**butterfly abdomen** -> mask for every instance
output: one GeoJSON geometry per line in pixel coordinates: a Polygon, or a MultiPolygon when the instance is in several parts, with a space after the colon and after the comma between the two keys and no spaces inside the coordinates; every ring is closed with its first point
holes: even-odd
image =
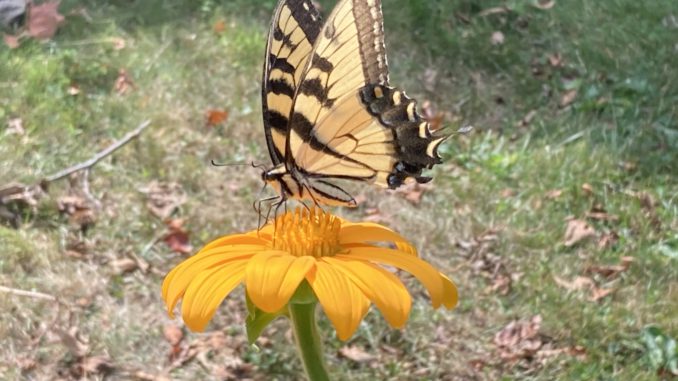
{"type": "Polygon", "coordinates": [[[397,157],[397,162],[388,178],[388,186],[393,189],[399,187],[409,176],[421,183],[430,181],[430,178],[421,176],[422,169],[430,169],[433,165],[441,163],[441,159],[437,151],[438,147],[448,136],[432,132],[429,123],[419,115],[416,109],[416,101],[410,98],[401,90],[388,86],[377,84],[369,84],[360,90],[361,100],[370,114],[377,118],[381,124],[391,129],[394,135],[395,147],[395,153],[397,157]]]}

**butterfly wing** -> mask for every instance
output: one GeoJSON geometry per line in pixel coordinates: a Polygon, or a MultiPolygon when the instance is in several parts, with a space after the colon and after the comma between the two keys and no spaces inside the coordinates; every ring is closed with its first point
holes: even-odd
{"type": "Polygon", "coordinates": [[[281,164],[284,160],[289,116],[292,109],[293,99],[299,84],[310,53],[322,26],[322,22],[319,13],[314,7],[310,0],[281,0],[276,7],[272,20],[268,38],[262,83],[262,96],[264,127],[269,153],[274,164],[281,164]]]}
{"type": "MultiPolygon", "coordinates": [[[[341,0],[328,18],[317,38],[294,99],[286,150],[286,164],[292,173],[297,172],[307,178],[340,178],[370,182],[383,187],[398,188],[409,176],[422,183],[431,179],[421,176],[421,171],[441,162],[436,148],[447,137],[431,133],[429,124],[416,112],[416,102],[406,96],[403,91],[388,86],[388,69],[384,44],[383,19],[380,0],[341,0]]],[[[336,191],[320,201],[346,202],[346,196],[336,191]]]]}

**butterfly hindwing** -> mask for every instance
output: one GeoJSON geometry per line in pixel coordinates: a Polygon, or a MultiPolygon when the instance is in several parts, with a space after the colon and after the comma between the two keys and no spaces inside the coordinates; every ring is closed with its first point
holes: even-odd
{"type": "Polygon", "coordinates": [[[278,4],[274,12],[268,38],[262,84],[262,98],[265,133],[270,155],[274,165],[284,162],[287,133],[294,97],[314,44],[323,25],[319,13],[312,4],[310,0],[282,0],[278,4]]]}
{"type": "Polygon", "coordinates": [[[421,182],[429,180],[421,175],[422,170],[440,162],[436,147],[446,138],[431,133],[428,123],[417,114],[415,101],[408,98],[403,91],[388,86],[388,70],[384,46],[383,21],[380,0],[340,0],[318,35],[295,96],[289,125],[285,164],[308,177],[323,178],[341,178],[371,182],[383,187],[397,188],[410,176],[421,182]]]}

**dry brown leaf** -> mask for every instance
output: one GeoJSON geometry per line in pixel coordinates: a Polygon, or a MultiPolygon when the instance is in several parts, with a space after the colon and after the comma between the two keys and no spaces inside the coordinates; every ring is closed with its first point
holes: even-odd
{"type": "Polygon", "coordinates": [[[476,358],[478,359],[469,360],[468,365],[476,372],[482,372],[485,367],[489,364],[483,359],[476,358]]]}
{"type": "Polygon", "coordinates": [[[113,45],[114,50],[121,50],[125,48],[126,46],[126,42],[123,38],[119,37],[112,37],[110,40],[113,45]]]}
{"type": "Polygon", "coordinates": [[[36,193],[36,189],[26,186],[20,183],[10,183],[0,189],[0,204],[7,204],[13,201],[19,201],[28,205],[33,206],[37,205],[37,199],[40,195],[36,193]]]}
{"type": "Polygon", "coordinates": [[[26,211],[30,211],[31,213],[36,211],[39,197],[40,199],[44,192],[40,186],[29,187],[19,183],[14,182],[6,185],[0,188],[0,222],[7,222],[17,229],[21,224],[26,211]]]}
{"type": "Polygon", "coordinates": [[[163,333],[165,338],[170,345],[170,349],[168,354],[168,358],[170,362],[176,361],[182,354],[182,348],[181,343],[184,337],[183,332],[180,327],[172,323],[164,325],[163,333]]]}
{"type": "Polygon", "coordinates": [[[570,89],[565,92],[561,97],[560,102],[560,107],[564,108],[568,106],[573,103],[576,98],[578,94],[578,90],[576,89],[570,89]]]}
{"type": "Polygon", "coordinates": [[[226,364],[220,364],[213,369],[212,374],[216,379],[229,381],[244,380],[252,380],[250,375],[254,369],[253,365],[246,363],[238,356],[227,356],[226,361],[225,359],[226,364]]]}
{"type": "Polygon", "coordinates": [[[37,362],[32,358],[23,356],[19,356],[15,358],[15,362],[18,367],[23,371],[29,371],[33,369],[37,366],[37,362]]]}
{"type": "Polygon", "coordinates": [[[549,64],[553,67],[561,67],[563,63],[563,59],[561,53],[557,52],[558,53],[550,54],[548,57],[549,64]]]}
{"type": "Polygon", "coordinates": [[[388,220],[388,218],[387,218],[381,214],[381,211],[377,208],[369,208],[365,209],[365,215],[364,220],[368,222],[373,222],[378,223],[383,222],[388,220]]]}
{"type": "Polygon", "coordinates": [[[27,16],[27,26],[28,34],[33,37],[42,40],[46,40],[52,38],[55,34],[58,28],[65,20],[63,16],[58,11],[60,0],[53,1],[49,0],[39,4],[31,4],[28,9],[27,16]]]}
{"type": "Polygon", "coordinates": [[[113,363],[109,357],[104,355],[98,356],[86,357],[81,360],[79,366],[83,376],[95,374],[104,374],[110,372],[114,369],[113,363]]]}
{"type": "Polygon", "coordinates": [[[579,276],[570,282],[556,276],[553,277],[557,284],[571,291],[574,291],[586,289],[590,290],[590,294],[587,300],[595,302],[607,296],[617,290],[613,289],[603,288],[599,288],[596,284],[591,278],[579,276]]]}
{"type": "Polygon", "coordinates": [[[118,95],[123,95],[129,91],[134,90],[136,86],[131,78],[125,69],[121,68],[118,73],[118,76],[114,84],[114,90],[118,95]]]}
{"type": "Polygon", "coordinates": [[[595,229],[589,225],[586,221],[578,219],[570,219],[567,224],[564,240],[564,244],[566,247],[570,247],[580,242],[590,238],[596,235],[595,229]]]}
{"type": "Polygon", "coordinates": [[[148,198],[146,205],[151,212],[156,216],[164,220],[170,217],[179,206],[186,202],[187,196],[180,184],[171,182],[172,183],[164,183],[156,181],[152,181],[147,187],[140,190],[142,192],[146,194],[148,198]]]}
{"type": "Polygon", "coordinates": [[[550,349],[542,349],[536,354],[539,359],[545,359],[551,357],[557,356],[563,354],[574,356],[582,360],[586,358],[586,349],[582,346],[569,346],[571,347],[566,347],[550,349]]]}
{"type": "Polygon", "coordinates": [[[415,205],[418,205],[421,201],[422,197],[424,193],[433,189],[433,185],[430,183],[425,184],[421,184],[415,181],[407,182],[402,186],[396,189],[395,193],[404,196],[406,200],[410,202],[415,205]]]}
{"type": "Polygon", "coordinates": [[[80,94],[80,89],[78,85],[77,84],[73,84],[69,86],[67,90],[67,93],[72,96],[76,96],[76,95],[80,94]]]}
{"type": "Polygon", "coordinates": [[[530,110],[517,124],[518,127],[522,127],[524,128],[529,126],[534,118],[537,114],[537,110],[530,110]]]}
{"type": "Polygon", "coordinates": [[[429,123],[431,131],[436,131],[440,129],[443,125],[446,116],[444,112],[438,111],[432,102],[426,99],[422,104],[421,110],[422,112],[422,117],[429,123]]]}
{"type": "Polygon", "coordinates": [[[182,329],[178,325],[171,323],[164,325],[163,333],[165,338],[171,346],[176,346],[183,340],[184,336],[182,329]]]}
{"type": "Polygon", "coordinates": [[[174,346],[170,352],[170,360],[171,364],[164,370],[164,374],[170,373],[172,370],[180,367],[194,359],[207,369],[214,368],[209,358],[211,354],[223,354],[221,360],[226,369],[232,370],[239,377],[235,379],[245,379],[247,374],[251,372],[252,368],[249,364],[245,364],[238,356],[234,356],[235,350],[239,345],[238,342],[233,340],[222,332],[215,332],[202,335],[195,338],[190,344],[186,344],[184,340],[181,345],[174,346]]]}
{"type": "Polygon", "coordinates": [[[3,39],[5,43],[10,49],[14,49],[20,46],[20,36],[16,36],[7,34],[4,34],[3,39]]]}
{"type": "Polygon", "coordinates": [[[85,241],[77,239],[71,239],[66,245],[64,253],[67,256],[74,258],[81,259],[85,258],[91,253],[92,245],[85,241]]]}
{"type": "Polygon", "coordinates": [[[493,281],[493,283],[491,287],[491,291],[500,295],[504,296],[508,295],[511,290],[512,278],[503,274],[499,274],[493,281]]]}
{"type": "Polygon", "coordinates": [[[486,9],[478,13],[478,16],[483,17],[491,15],[508,13],[511,10],[507,7],[503,6],[504,7],[494,7],[486,9]]]}
{"type": "Polygon", "coordinates": [[[619,216],[611,214],[601,211],[591,211],[586,213],[586,217],[594,220],[611,221],[617,221],[619,220],[619,216]]]}
{"type": "Polygon", "coordinates": [[[637,170],[638,168],[638,163],[633,161],[621,161],[619,164],[622,169],[628,172],[633,172],[637,170]]]}
{"type": "Polygon", "coordinates": [[[225,20],[222,19],[215,22],[213,26],[213,31],[218,34],[219,34],[223,33],[226,29],[226,24],[225,20]]]}
{"type": "Polygon", "coordinates": [[[515,192],[513,189],[509,188],[504,188],[506,189],[501,190],[499,194],[500,196],[501,197],[506,199],[507,198],[511,198],[511,197],[515,196],[515,192]]]}
{"type": "Polygon", "coordinates": [[[613,246],[614,245],[618,242],[619,236],[616,232],[612,231],[613,232],[606,233],[601,236],[598,242],[598,247],[601,249],[606,249],[613,246]]]}
{"type": "MultiPolygon", "coordinates": [[[[550,358],[563,354],[583,358],[586,354],[586,349],[580,346],[569,346],[561,348],[554,348],[554,343],[546,336],[540,332],[542,319],[538,314],[530,319],[514,320],[495,335],[494,342],[498,350],[500,358],[504,361],[514,363],[521,360],[529,362],[536,360],[541,363],[550,358]]],[[[483,364],[481,362],[478,366],[482,369],[483,364]]]]}
{"type": "Polygon", "coordinates": [[[92,226],[96,221],[96,213],[91,207],[89,201],[82,197],[73,195],[58,197],[57,204],[59,211],[69,216],[70,223],[79,227],[84,230],[92,226]]]}
{"type": "Polygon", "coordinates": [[[187,254],[192,253],[193,249],[189,241],[189,235],[183,228],[183,219],[171,219],[166,222],[169,232],[163,237],[163,241],[169,246],[172,251],[182,254],[187,254]]]}
{"type": "Polygon", "coordinates": [[[642,208],[649,212],[653,213],[655,210],[656,206],[656,202],[654,198],[650,193],[646,192],[637,192],[635,195],[638,199],[642,208]]]}
{"type": "Polygon", "coordinates": [[[544,10],[548,10],[554,7],[557,1],[553,0],[536,0],[534,1],[533,2],[533,6],[539,9],[544,10]]]}
{"type": "Polygon", "coordinates": [[[364,193],[360,193],[354,197],[354,201],[355,200],[357,205],[361,205],[367,201],[367,197],[364,193]]]}
{"type": "Polygon", "coordinates": [[[88,208],[86,209],[81,209],[77,210],[70,216],[69,221],[72,225],[78,226],[81,230],[85,231],[93,226],[96,222],[96,212],[92,209],[88,208]]]}
{"type": "Polygon", "coordinates": [[[591,292],[591,296],[589,298],[590,301],[595,302],[600,300],[609,295],[615,291],[617,291],[615,289],[607,288],[603,288],[593,287],[591,292]]]}
{"type": "Polygon", "coordinates": [[[554,280],[558,285],[567,289],[570,291],[582,290],[583,289],[588,289],[595,286],[594,281],[590,278],[586,277],[578,276],[572,281],[568,281],[561,278],[557,276],[553,276],[554,280]]]}
{"type": "Polygon", "coordinates": [[[361,348],[357,346],[346,346],[339,349],[339,354],[344,357],[355,362],[362,363],[370,362],[371,361],[376,360],[376,356],[373,355],[366,352],[361,348]]]}
{"type": "Polygon", "coordinates": [[[171,378],[168,377],[164,375],[158,375],[149,373],[142,371],[135,371],[132,375],[134,380],[149,381],[171,381],[171,378]]]}
{"type": "Polygon", "coordinates": [[[227,120],[229,115],[228,111],[215,109],[211,109],[206,112],[206,125],[212,127],[222,123],[227,120]]]}
{"type": "Polygon", "coordinates": [[[621,258],[621,263],[617,265],[596,265],[590,266],[586,268],[585,273],[594,274],[600,275],[606,278],[614,278],[621,274],[629,269],[631,264],[635,261],[635,258],[630,256],[625,256],[621,258]]]}
{"type": "Polygon", "coordinates": [[[563,191],[559,189],[553,189],[546,193],[545,197],[548,199],[550,199],[554,200],[559,198],[563,193],[563,191]]]}
{"type": "Polygon", "coordinates": [[[491,40],[492,45],[501,45],[505,42],[505,38],[504,34],[500,31],[496,31],[492,33],[491,37],[490,41],[491,40]]]}
{"type": "Polygon", "coordinates": [[[87,297],[81,297],[77,299],[76,298],[75,303],[76,305],[82,308],[87,308],[91,306],[93,302],[93,301],[91,298],[87,297]]]}
{"type": "Polygon", "coordinates": [[[425,69],[423,76],[423,82],[425,89],[429,91],[434,92],[436,88],[438,76],[438,70],[434,68],[430,67],[425,69]]]}
{"type": "Polygon", "coordinates": [[[130,258],[120,258],[112,261],[109,264],[112,268],[115,274],[119,275],[135,271],[139,267],[136,261],[130,258]]]}
{"type": "Polygon", "coordinates": [[[588,183],[585,183],[581,185],[582,192],[583,190],[585,194],[592,195],[594,192],[594,190],[592,186],[588,183]]]}
{"type": "Polygon", "coordinates": [[[495,334],[493,341],[499,351],[499,355],[503,360],[514,361],[524,358],[532,357],[543,345],[543,340],[539,333],[541,326],[542,319],[540,315],[536,315],[529,319],[515,320],[511,322],[501,330],[495,334]]]}
{"type": "Polygon", "coordinates": [[[21,136],[25,135],[25,130],[23,127],[23,122],[22,118],[11,118],[8,122],[6,132],[6,134],[10,135],[15,134],[21,136]]]}
{"type": "Polygon", "coordinates": [[[89,346],[85,339],[81,338],[78,332],[77,327],[73,327],[66,331],[59,328],[55,329],[55,332],[59,337],[62,343],[67,349],[71,355],[77,358],[80,358],[86,355],[89,351],[89,346]]]}

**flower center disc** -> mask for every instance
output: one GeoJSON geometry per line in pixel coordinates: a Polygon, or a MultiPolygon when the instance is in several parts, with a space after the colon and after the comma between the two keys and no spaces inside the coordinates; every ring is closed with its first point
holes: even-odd
{"type": "Polygon", "coordinates": [[[341,226],[341,221],[337,218],[313,206],[310,210],[298,208],[275,219],[274,248],[285,251],[296,256],[312,256],[317,257],[334,255],[340,250],[339,239],[339,233],[341,226]]]}

